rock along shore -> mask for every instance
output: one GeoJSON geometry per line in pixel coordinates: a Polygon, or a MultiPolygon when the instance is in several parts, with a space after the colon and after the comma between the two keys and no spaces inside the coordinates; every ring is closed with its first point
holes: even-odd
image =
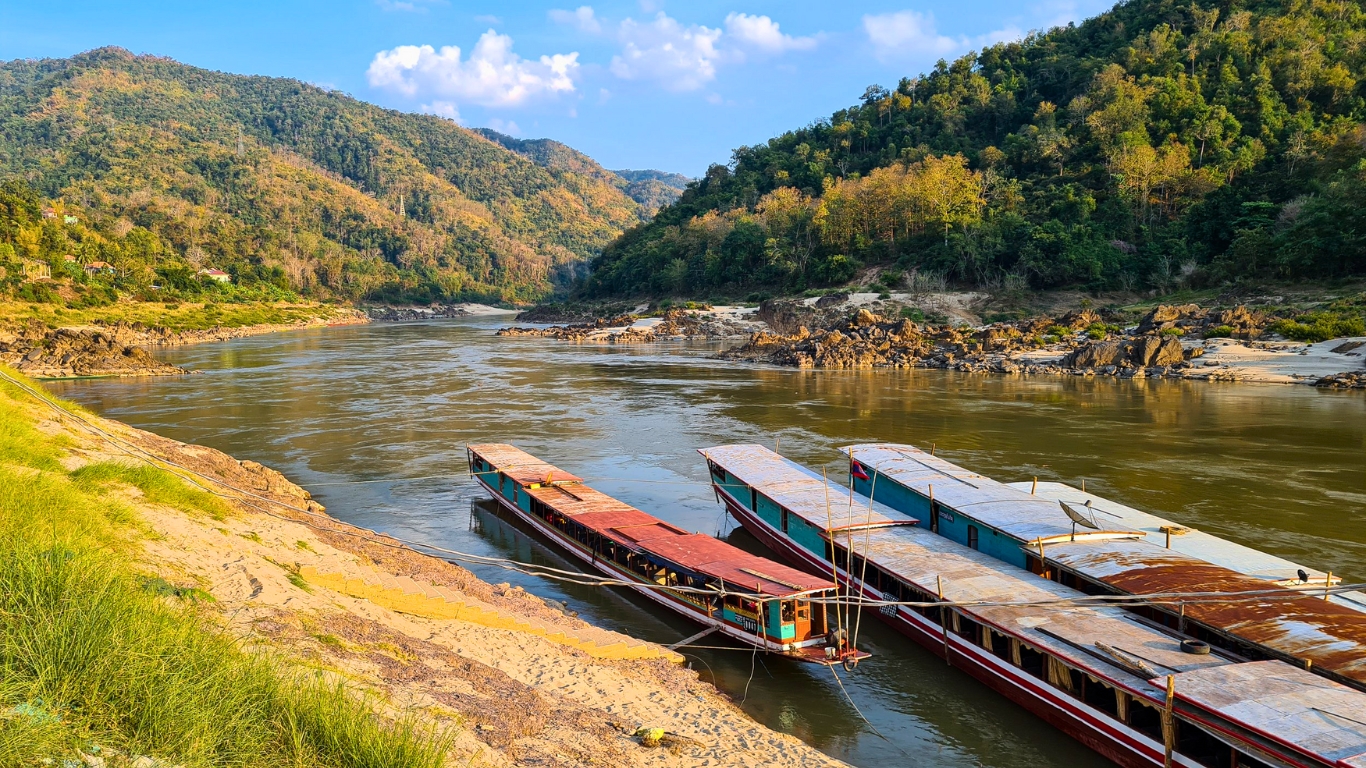
{"type": "Polygon", "coordinates": [[[534,327],[511,327],[500,329],[496,335],[506,337],[539,337],[579,343],[636,344],[675,339],[704,338],[742,338],[759,327],[754,322],[741,319],[737,313],[718,312],[711,309],[696,311],[681,309],[669,309],[661,317],[644,317],[634,314],[622,314],[586,322],[540,328],[534,327]]]}
{"type": "Polygon", "coordinates": [[[1216,381],[1298,381],[1336,388],[1362,387],[1366,374],[1351,371],[1362,367],[1360,344],[1327,342],[1324,346],[1285,341],[1261,341],[1269,318],[1246,307],[1209,311],[1195,305],[1158,306],[1132,328],[1122,329],[1109,316],[1089,310],[1010,323],[996,323],[977,328],[934,325],[885,318],[865,309],[834,317],[828,309],[791,302],[769,302],[758,313],[773,330],[755,332],[744,344],[719,354],[724,359],[809,368],[855,369],[878,368],[933,368],[975,373],[1084,375],[1135,379],[1159,377],[1216,381]]]}
{"type": "Polygon", "coordinates": [[[157,360],[146,348],[212,342],[306,328],[369,323],[369,319],[357,310],[339,309],[328,316],[291,323],[281,323],[175,331],[164,327],[122,322],[49,329],[38,323],[0,327],[0,361],[30,376],[40,378],[64,378],[110,376],[159,376],[188,374],[188,370],[157,360]]]}

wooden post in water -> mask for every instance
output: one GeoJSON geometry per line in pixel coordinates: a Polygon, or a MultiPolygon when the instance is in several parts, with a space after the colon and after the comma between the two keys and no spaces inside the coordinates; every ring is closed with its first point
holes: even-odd
{"type": "Polygon", "coordinates": [[[1084,476],[1081,480],[1081,490],[1084,494],[1085,490],[1085,480],[1084,476]]]}
{"type": "Polygon", "coordinates": [[[1036,475],[1033,479],[1033,483],[1032,485],[1030,495],[1036,495],[1038,480],[1036,475]]]}
{"type": "Polygon", "coordinates": [[[1325,581],[1325,588],[1323,598],[1326,602],[1329,599],[1331,587],[1332,572],[1331,571],[1326,574],[1325,581]]]}
{"type": "Polygon", "coordinates": [[[1166,681],[1166,688],[1165,703],[1162,715],[1161,725],[1164,744],[1164,768],[1171,768],[1175,743],[1175,724],[1173,715],[1175,686],[1174,675],[1168,675],[1166,681]]]}

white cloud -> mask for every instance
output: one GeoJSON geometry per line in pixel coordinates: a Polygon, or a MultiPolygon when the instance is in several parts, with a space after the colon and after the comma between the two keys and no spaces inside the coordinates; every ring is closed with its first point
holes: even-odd
{"type": "Polygon", "coordinates": [[[816,46],[818,40],[814,37],[795,37],[782,33],[779,28],[779,24],[766,15],[752,15],[731,12],[725,19],[726,32],[729,37],[741,45],[772,53],[780,53],[787,50],[808,50],[816,46]]]}
{"type": "Polygon", "coordinates": [[[955,39],[937,33],[933,16],[909,10],[892,13],[873,15],[865,15],[862,20],[865,31],[879,58],[895,58],[930,55],[937,56],[946,55],[967,45],[966,39],[955,39]]]}
{"type": "Polygon", "coordinates": [[[488,127],[493,130],[509,135],[516,136],[520,135],[522,131],[515,121],[507,121],[497,118],[491,118],[488,123],[488,127]]]}
{"type": "Polygon", "coordinates": [[[584,32],[597,35],[602,29],[601,21],[596,17],[593,7],[584,5],[573,11],[554,9],[548,12],[549,18],[556,23],[572,26],[584,32]]]}
{"type": "Polygon", "coordinates": [[[512,51],[512,38],[489,30],[480,37],[468,59],[462,59],[462,50],[455,46],[443,46],[439,51],[428,45],[419,46],[405,45],[377,53],[366,72],[370,86],[395,91],[408,96],[429,94],[482,105],[507,107],[520,105],[538,96],[575,91],[574,80],[578,72],[577,52],[540,57],[538,61],[523,59],[512,51]]]}
{"type": "Polygon", "coordinates": [[[423,104],[419,107],[421,112],[446,118],[457,123],[462,123],[457,107],[453,102],[437,100],[427,104],[423,104]]]}
{"type": "Polygon", "coordinates": [[[938,34],[933,15],[909,10],[892,13],[864,16],[862,20],[865,33],[872,44],[875,56],[882,60],[913,58],[939,57],[965,52],[972,48],[980,48],[1000,42],[1021,39],[1024,35],[1017,27],[1010,26],[973,37],[961,36],[956,38],[938,34]]]}
{"type": "Polygon", "coordinates": [[[716,45],[723,31],[698,25],[685,26],[660,11],[652,22],[642,23],[629,18],[621,23],[619,33],[623,46],[621,53],[613,58],[610,67],[612,73],[625,80],[654,80],[667,89],[677,91],[695,90],[715,78],[717,63],[727,56],[716,45]]]}

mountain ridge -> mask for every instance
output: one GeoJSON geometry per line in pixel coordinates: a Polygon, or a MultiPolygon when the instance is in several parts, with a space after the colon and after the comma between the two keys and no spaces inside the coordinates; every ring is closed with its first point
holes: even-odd
{"type": "Polygon", "coordinates": [[[554,139],[519,139],[488,128],[478,128],[476,132],[513,151],[526,156],[544,167],[587,175],[614,185],[643,207],[642,219],[646,220],[661,207],[675,202],[692,179],[681,174],[657,170],[609,170],[585,154],[554,139]]]}
{"type": "Polygon", "coordinates": [[[546,168],[446,119],[389,110],[292,79],[226,74],[107,46],[64,59],[14,60],[0,65],[0,176],[21,180],[81,221],[72,231],[26,223],[12,224],[7,244],[14,257],[58,260],[67,252],[120,265],[120,272],[148,282],[155,269],[166,265],[231,267],[240,273],[279,270],[290,287],[310,296],[348,299],[528,301],[543,297],[568,280],[613,237],[641,219],[640,206],[607,180],[567,170],[546,168]]]}

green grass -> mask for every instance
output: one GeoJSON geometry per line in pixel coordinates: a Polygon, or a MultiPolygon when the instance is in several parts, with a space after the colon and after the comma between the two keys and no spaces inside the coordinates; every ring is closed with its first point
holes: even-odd
{"type": "Polygon", "coordinates": [[[68,474],[60,465],[66,445],[34,428],[33,401],[12,385],[0,386],[0,766],[78,761],[77,749],[98,746],[131,755],[140,753],[183,766],[402,768],[437,768],[443,764],[449,738],[414,719],[389,719],[378,714],[383,702],[267,652],[245,653],[206,611],[207,593],[139,574],[133,564],[138,551],[139,521],[132,507],[109,497],[108,488],[117,482],[139,488],[147,499],[199,514],[225,510],[220,501],[161,470],[110,463],[93,464],[68,474]]]}
{"type": "Polygon", "coordinates": [[[194,511],[206,513],[218,521],[226,518],[231,511],[227,504],[217,496],[189,485],[186,481],[168,471],[145,464],[132,465],[115,462],[100,462],[86,465],[71,473],[71,478],[77,485],[87,489],[99,490],[116,483],[122,483],[138,488],[148,502],[168,505],[186,511],[194,511]]]}

